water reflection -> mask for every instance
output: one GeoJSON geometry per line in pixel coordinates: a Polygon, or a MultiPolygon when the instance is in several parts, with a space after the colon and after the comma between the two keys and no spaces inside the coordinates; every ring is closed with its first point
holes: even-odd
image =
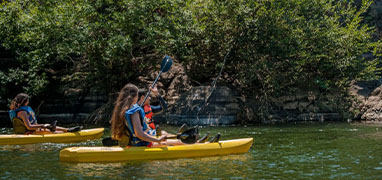
{"type": "Polygon", "coordinates": [[[382,138],[382,131],[378,131],[377,129],[377,132],[374,132],[365,134],[361,134],[360,136],[361,138],[370,139],[381,140],[382,138]]]}
{"type": "Polygon", "coordinates": [[[15,145],[1,145],[0,147],[0,151],[6,151],[4,152],[15,151],[23,151],[21,152],[28,151],[34,152],[51,151],[55,151],[60,150],[67,147],[82,146],[99,146],[102,144],[100,140],[87,140],[89,141],[85,141],[76,143],[43,143],[35,144],[15,145]]]}
{"type": "Polygon", "coordinates": [[[65,176],[69,177],[71,176],[75,176],[79,174],[81,174],[81,176],[88,177],[95,177],[93,178],[99,177],[115,179],[113,177],[117,175],[119,176],[117,177],[123,177],[128,174],[129,177],[141,177],[143,172],[145,172],[144,168],[147,167],[142,163],[129,164],[123,163],[76,163],[78,164],[70,163],[61,163],[62,168],[65,170],[65,176]]]}
{"type": "Polygon", "coordinates": [[[92,177],[115,178],[114,175],[118,174],[118,178],[124,179],[125,178],[151,178],[155,179],[159,177],[174,178],[180,178],[182,179],[189,176],[204,178],[210,177],[212,175],[216,175],[217,178],[222,174],[226,175],[229,174],[240,179],[244,177],[239,173],[244,169],[248,168],[248,162],[254,158],[248,153],[247,154],[243,154],[223,156],[182,159],[164,160],[148,161],[138,161],[119,163],[60,163],[65,170],[65,176],[69,177],[78,174],[80,174],[85,177],[92,177]]]}

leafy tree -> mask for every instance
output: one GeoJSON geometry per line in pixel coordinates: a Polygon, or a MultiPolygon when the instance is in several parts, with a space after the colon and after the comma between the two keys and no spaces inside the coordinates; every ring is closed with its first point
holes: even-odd
{"type": "Polygon", "coordinates": [[[370,52],[377,56],[380,51],[382,42],[371,40],[375,29],[367,24],[363,23],[363,15],[367,12],[372,1],[364,0],[359,7],[348,1],[320,0],[290,0],[286,1],[274,0],[257,1],[251,0],[203,0],[171,0],[167,1],[129,0],[118,1],[114,0],[66,0],[58,1],[17,0],[2,2],[0,6],[0,33],[1,45],[16,54],[16,62],[3,67],[0,73],[1,95],[7,96],[21,89],[32,95],[42,95],[57,87],[62,86],[86,89],[99,89],[106,93],[113,93],[127,82],[135,82],[138,76],[147,76],[147,72],[156,68],[157,61],[165,54],[171,54],[183,64],[192,80],[201,84],[210,83],[216,76],[220,68],[225,67],[220,82],[232,85],[241,90],[248,96],[259,97],[262,102],[267,102],[269,97],[275,97],[287,93],[296,87],[311,90],[318,89],[329,92],[344,92],[350,80],[373,78],[377,61],[376,57],[365,61],[363,54],[370,52]]]}
{"type": "Polygon", "coordinates": [[[148,69],[153,68],[153,60],[157,60],[157,52],[151,43],[157,39],[149,24],[155,21],[154,15],[157,4],[147,1],[143,2],[129,1],[75,1],[67,0],[54,2],[28,1],[19,0],[10,2],[3,2],[1,7],[0,34],[3,46],[17,53],[17,63],[13,66],[6,69],[1,75],[2,83],[11,87],[16,85],[18,89],[23,87],[26,92],[35,95],[39,94],[59,84],[68,84],[73,87],[88,88],[98,88],[106,92],[113,92],[128,81],[134,81],[138,75],[145,75],[148,69]]]}
{"type": "Polygon", "coordinates": [[[189,67],[189,73],[193,78],[202,81],[211,78],[217,74],[212,72],[216,71],[222,64],[225,55],[230,52],[224,80],[245,91],[248,96],[272,97],[284,94],[295,87],[307,89],[318,89],[335,92],[345,89],[351,80],[355,80],[363,78],[373,78],[376,68],[377,58],[365,61],[363,53],[373,52],[376,56],[380,50],[381,41],[373,42],[371,36],[375,28],[362,23],[363,15],[369,7],[372,1],[362,1],[362,5],[357,8],[354,4],[342,1],[322,0],[260,1],[239,0],[235,1],[186,1],[179,4],[180,9],[177,13],[182,14],[176,17],[176,22],[185,22],[175,27],[174,42],[169,48],[173,47],[172,52],[189,67]]]}

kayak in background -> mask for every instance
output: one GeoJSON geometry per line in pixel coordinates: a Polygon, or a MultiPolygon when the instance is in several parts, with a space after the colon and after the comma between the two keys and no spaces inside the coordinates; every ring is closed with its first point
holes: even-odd
{"type": "Polygon", "coordinates": [[[95,139],[100,138],[103,134],[104,128],[96,128],[92,129],[87,129],[76,132],[67,132],[44,134],[34,134],[26,135],[18,134],[0,135],[0,145],[16,145],[25,144],[46,143],[48,142],[53,143],[67,143],[85,141],[91,139],[95,139]]]}
{"type": "Polygon", "coordinates": [[[199,157],[212,156],[243,153],[247,152],[252,145],[253,141],[253,138],[245,138],[241,139],[225,140],[212,143],[209,142],[205,143],[190,144],[170,146],[152,147],[128,147],[124,148],[115,146],[113,147],[72,147],[66,148],[60,151],[60,161],[67,162],[114,162],[136,160],[170,159],[179,158],[199,157]]]}

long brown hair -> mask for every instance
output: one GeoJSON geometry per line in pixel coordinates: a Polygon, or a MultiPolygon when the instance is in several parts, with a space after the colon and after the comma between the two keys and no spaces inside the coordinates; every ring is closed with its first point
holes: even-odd
{"type": "Polygon", "coordinates": [[[29,96],[27,94],[23,93],[19,93],[11,102],[10,109],[13,110],[14,110],[20,107],[21,106],[25,105],[26,101],[27,103],[29,99],[29,96]]]}
{"type": "Polygon", "coordinates": [[[138,94],[138,89],[135,85],[131,84],[126,84],[121,90],[119,93],[117,100],[115,102],[115,107],[114,107],[111,121],[112,131],[112,137],[116,139],[120,138],[121,137],[124,130],[125,122],[125,113],[132,105],[133,100],[138,94]]]}

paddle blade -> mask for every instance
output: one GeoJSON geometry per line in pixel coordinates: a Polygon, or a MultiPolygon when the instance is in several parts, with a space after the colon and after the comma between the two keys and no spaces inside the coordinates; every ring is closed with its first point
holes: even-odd
{"type": "Polygon", "coordinates": [[[196,143],[199,137],[199,135],[198,128],[196,127],[189,129],[185,131],[182,134],[178,134],[177,137],[179,139],[184,143],[187,144],[192,144],[196,143]]]}
{"type": "Polygon", "coordinates": [[[106,137],[108,138],[104,138],[102,141],[103,146],[109,146],[107,147],[113,146],[117,146],[118,145],[118,141],[111,138],[112,137],[106,137]]]}
{"type": "Polygon", "coordinates": [[[172,65],[172,59],[168,56],[166,55],[163,59],[161,65],[161,70],[162,72],[166,72],[169,71],[172,65]]]}

